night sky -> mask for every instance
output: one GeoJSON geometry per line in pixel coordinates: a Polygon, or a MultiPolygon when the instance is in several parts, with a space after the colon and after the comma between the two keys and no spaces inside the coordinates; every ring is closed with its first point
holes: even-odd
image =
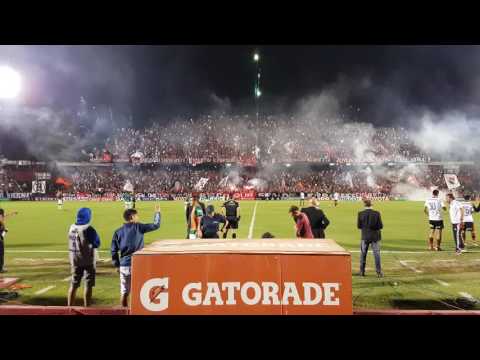
{"type": "Polygon", "coordinates": [[[105,105],[132,116],[136,126],[142,126],[152,119],[168,120],[175,116],[193,116],[210,112],[221,103],[228,103],[232,112],[239,113],[251,111],[255,69],[252,57],[255,49],[261,51],[263,106],[265,112],[291,112],[299,100],[307,96],[318,94],[333,87],[343,89],[341,102],[344,107],[359,109],[356,120],[382,124],[400,123],[407,109],[424,108],[437,112],[460,110],[472,116],[480,115],[478,104],[480,90],[480,48],[475,46],[234,46],[0,46],[0,63],[12,66],[22,74],[24,85],[22,103],[31,107],[46,106],[57,109],[77,107],[82,95],[90,105],[105,105]]]}

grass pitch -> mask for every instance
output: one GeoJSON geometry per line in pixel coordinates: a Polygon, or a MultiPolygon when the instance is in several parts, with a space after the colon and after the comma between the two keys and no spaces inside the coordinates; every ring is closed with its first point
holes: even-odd
{"type": "MultiPolygon", "coordinates": [[[[386,277],[381,279],[376,278],[372,254],[367,258],[367,275],[364,279],[353,275],[353,296],[354,308],[439,309],[480,309],[480,248],[468,247],[469,252],[459,256],[455,256],[450,224],[446,213],[443,240],[443,252],[427,252],[427,239],[428,227],[421,202],[375,202],[374,207],[381,212],[385,228],[382,235],[382,264],[386,277]]],[[[68,289],[70,271],[67,248],[67,230],[75,220],[76,212],[82,206],[89,206],[93,212],[93,224],[101,237],[100,260],[97,266],[97,276],[93,306],[113,306],[119,304],[119,278],[111,264],[109,248],[114,230],[122,225],[123,204],[119,202],[66,202],[62,211],[58,210],[55,202],[4,202],[0,204],[7,212],[18,211],[19,215],[7,220],[8,234],[5,240],[7,276],[19,277],[22,283],[33,287],[19,291],[21,297],[7,302],[11,304],[66,305],[66,294],[68,289]]],[[[290,205],[299,201],[242,201],[241,206],[241,220],[238,234],[240,238],[248,238],[255,206],[256,213],[252,234],[253,238],[259,238],[264,232],[269,231],[279,238],[294,237],[293,222],[287,211],[290,205]]],[[[356,213],[362,209],[360,202],[342,202],[335,208],[332,202],[321,202],[321,207],[331,222],[326,234],[352,253],[352,275],[359,271],[359,232],[356,228],[356,213]]],[[[162,210],[162,224],[160,229],[145,236],[146,243],[162,239],[183,239],[186,234],[183,201],[160,202],[162,210]]],[[[150,222],[153,218],[154,202],[136,202],[142,222],[150,222]]],[[[77,304],[82,305],[80,289],[77,304]]],[[[218,211],[221,202],[213,202],[218,211]]]]}

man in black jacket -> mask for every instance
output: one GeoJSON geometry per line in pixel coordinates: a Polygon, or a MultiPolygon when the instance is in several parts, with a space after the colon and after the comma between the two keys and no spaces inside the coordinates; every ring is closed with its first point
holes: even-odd
{"type": "Polygon", "coordinates": [[[306,214],[310,222],[314,238],[323,239],[325,238],[325,233],[324,231],[328,226],[330,222],[329,221],[322,210],[318,208],[318,201],[313,197],[309,200],[310,206],[302,209],[300,211],[306,214]]]}
{"type": "Polygon", "coordinates": [[[380,253],[380,247],[379,243],[381,239],[381,230],[383,227],[380,212],[371,209],[372,205],[370,200],[364,199],[365,210],[359,212],[357,225],[358,229],[361,229],[361,244],[360,267],[360,276],[365,276],[366,259],[369,247],[371,244],[374,254],[376,271],[379,278],[384,276],[381,270],[380,253]]]}

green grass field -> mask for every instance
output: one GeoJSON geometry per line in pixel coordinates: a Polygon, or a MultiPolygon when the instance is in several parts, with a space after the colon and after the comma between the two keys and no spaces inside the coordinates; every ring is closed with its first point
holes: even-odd
{"type": "MultiPolygon", "coordinates": [[[[382,263],[386,278],[378,279],[374,274],[373,255],[369,254],[367,261],[367,275],[364,279],[353,275],[353,298],[355,308],[438,309],[480,309],[480,303],[475,301],[480,298],[480,248],[468,247],[469,252],[459,256],[455,256],[450,224],[446,219],[442,252],[428,252],[426,238],[428,229],[421,202],[377,202],[373,206],[382,212],[384,227],[382,245],[382,263]]],[[[20,277],[20,283],[33,286],[29,289],[19,290],[20,297],[7,303],[11,304],[66,305],[66,296],[70,271],[67,248],[67,230],[74,221],[78,207],[87,206],[93,209],[93,224],[101,238],[101,260],[97,267],[97,282],[94,292],[94,306],[118,306],[119,290],[119,278],[111,264],[109,249],[113,231],[122,225],[123,204],[119,202],[92,203],[66,202],[64,210],[59,211],[54,202],[2,202],[0,206],[8,212],[18,211],[19,215],[8,220],[7,225],[9,232],[5,240],[7,276],[20,277]]],[[[242,216],[239,232],[240,238],[247,238],[255,205],[257,205],[252,237],[258,238],[267,230],[279,238],[294,237],[293,222],[287,212],[290,205],[299,201],[242,201],[241,206],[242,216]]],[[[359,233],[356,228],[356,214],[361,208],[361,202],[342,202],[335,208],[331,202],[322,202],[321,207],[326,213],[331,222],[326,234],[352,253],[353,274],[358,271],[359,233]]],[[[160,202],[162,209],[162,225],[160,230],[146,235],[146,243],[163,239],[183,239],[185,234],[184,202],[160,202]]],[[[143,222],[151,222],[153,215],[154,202],[138,202],[137,207],[143,222]]],[[[82,305],[81,296],[77,299],[78,305],[82,305]]]]}

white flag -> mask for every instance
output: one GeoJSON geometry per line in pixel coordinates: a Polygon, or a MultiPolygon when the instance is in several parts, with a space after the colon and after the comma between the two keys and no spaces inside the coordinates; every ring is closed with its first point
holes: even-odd
{"type": "Polygon", "coordinates": [[[127,180],[124,186],[123,190],[128,192],[132,192],[134,191],[133,184],[128,180],[127,180]]]}
{"type": "Polygon", "coordinates": [[[46,192],[46,182],[44,181],[32,181],[32,193],[38,193],[45,194],[46,192]]]}
{"type": "Polygon", "coordinates": [[[194,188],[196,190],[203,190],[203,189],[208,181],[209,181],[209,178],[201,178],[197,183],[194,188]]]}
{"type": "Polygon", "coordinates": [[[228,180],[228,176],[225,177],[218,183],[218,187],[221,188],[223,188],[227,186],[228,180]]]}
{"type": "Polygon", "coordinates": [[[353,180],[350,172],[346,172],[348,173],[345,176],[345,182],[351,187],[353,187],[353,180]]]}
{"type": "Polygon", "coordinates": [[[461,186],[461,185],[458,179],[457,175],[453,174],[444,174],[444,176],[447,186],[449,190],[454,189],[455,189],[461,186]]]}

